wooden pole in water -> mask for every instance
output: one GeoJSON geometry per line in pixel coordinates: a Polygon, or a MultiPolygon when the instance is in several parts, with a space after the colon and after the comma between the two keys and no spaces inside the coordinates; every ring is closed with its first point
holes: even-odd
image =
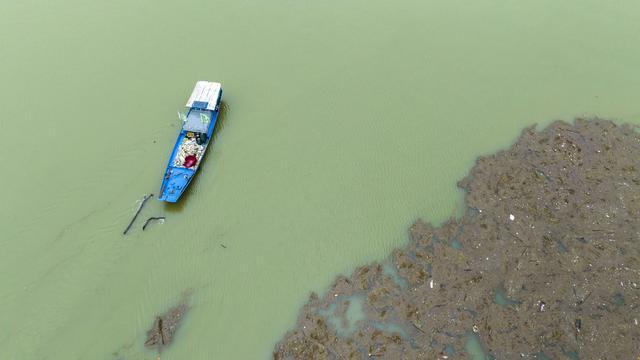
{"type": "Polygon", "coordinates": [[[122,235],[126,235],[135,221],[146,202],[149,198],[153,197],[153,194],[149,194],[144,196],[136,212],[128,225],[124,231],[122,235]]]}
{"type": "Polygon", "coordinates": [[[163,216],[159,217],[152,217],[148,218],[142,228],[143,232],[144,231],[149,223],[154,220],[158,221],[161,220],[165,220],[165,217],[163,216]]]}

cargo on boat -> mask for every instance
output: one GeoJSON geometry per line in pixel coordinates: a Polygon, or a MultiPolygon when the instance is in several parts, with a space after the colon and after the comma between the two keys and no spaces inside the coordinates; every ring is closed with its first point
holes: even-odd
{"type": "Polygon", "coordinates": [[[182,127],[178,136],[167,165],[162,182],[159,199],[168,202],[177,202],[183,194],[199,168],[211,139],[219,112],[220,104],[223,90],[219,82],[198,81],[186,105],[187,109],[186,115],[178,114],[182,122],[182,127]]]}

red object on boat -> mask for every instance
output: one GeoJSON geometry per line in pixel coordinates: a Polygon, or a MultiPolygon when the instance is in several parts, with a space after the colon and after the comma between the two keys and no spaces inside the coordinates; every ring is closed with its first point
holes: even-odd
{"type": "Polygon", "coordinates": [[[197,160],[196,156],[192,155],[189,155],[185,157],[185,162],[184,160],[183,166],[187,168],[190,168],[196,165],[197,161],[197,160]]]}

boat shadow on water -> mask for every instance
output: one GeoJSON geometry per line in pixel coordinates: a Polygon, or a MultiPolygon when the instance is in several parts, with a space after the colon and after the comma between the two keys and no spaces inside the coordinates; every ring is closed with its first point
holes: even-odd
{"type": "MultiPolygon", "coordinates": [[[[200,172],[199,176],[195,176],[188,187],[186,188],[179,201],[174,203],[168,202],[164,202],[164,207],[167,212],[172,213],[177,213],[181,212],[188,202],[191,197],[191,193],[197,191],[201,177],[206,177],[207,169],[211,169],[212,163],[211,159],[208,161],[204,160],[199,171],[200,172]]],[[[217,151],[220,149],[216,149],[215,144],[220,132],[224,129],[227,117],[230,111],[229,105],[223,99],[221,102],[218,116],[210,142],[210,149],[207,151],[217,151]]]]}

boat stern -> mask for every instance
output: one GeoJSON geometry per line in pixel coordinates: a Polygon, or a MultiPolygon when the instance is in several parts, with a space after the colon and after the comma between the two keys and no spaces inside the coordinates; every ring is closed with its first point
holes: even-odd
{"type": "Polygon", "coordinates": [[[179,200],[189,184],[195,173],[193,170],[184,168],[170,167],[165,174],[162,184],[159,200],[175,203],[179,200]]]}

